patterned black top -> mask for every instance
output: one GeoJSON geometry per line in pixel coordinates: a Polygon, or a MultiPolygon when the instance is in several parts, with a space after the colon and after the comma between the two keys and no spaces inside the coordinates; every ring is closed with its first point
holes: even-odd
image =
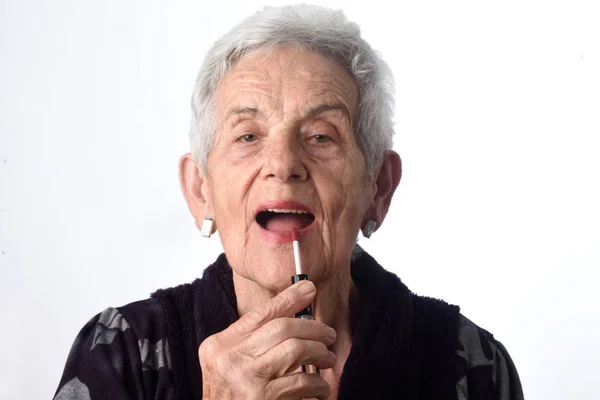
{"type": "MultiPolygon", "coordinates": [[[[155,298],[136,302],[117,308],[109,308],[92,318],[81,330],[75,340],[68,357],[61,381],[54,398],[56,400],[76,399],[80,400],[173,399],[174,388],[171,367],[171,357],[161,305],[155,298]]],[[[521,384],[515,367],[505,347],[489,333],[461,315],[459,333],[459,342],[456,352],[456,387],[458,400],[523,400],[521,384]]]]}

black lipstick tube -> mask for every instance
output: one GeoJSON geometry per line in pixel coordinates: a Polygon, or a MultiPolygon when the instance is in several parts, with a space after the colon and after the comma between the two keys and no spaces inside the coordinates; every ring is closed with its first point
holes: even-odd
{"type": "MultiPolygon", "coordinates": [[[[305,308],[295,314],[296,319],[297,318],[308,320],[314,320],[313,313],[313,308],[311,303],[305,308]]],[[[313,365],[302,365],[302,372],[316,374],[320,374],[320,369],[313,365]]],[[[292,285],[300,281],[304,280],[308,280],[308,276],[305,274],[299,274],[292,276],[292,285]]]]}

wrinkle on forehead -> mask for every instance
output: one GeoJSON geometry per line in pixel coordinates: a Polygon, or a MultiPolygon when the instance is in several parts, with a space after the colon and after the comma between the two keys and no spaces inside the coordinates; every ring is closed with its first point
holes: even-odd
{"type": "Polygon", "coordinates": [[[216,93],[219,127],[232,108],[245,106],[252,107],[262,106],[266,115],[295,115],[307,109],[329,102],[345,104],[351,115],[351,120],[356,121],[357,105],[357,86],[348,72],[341,66],[314,52],[304,51],[287,46],[271,50],[267,58],[267,51],[257,51],[246,55],[236,63],[220,83],[216,93]]]}

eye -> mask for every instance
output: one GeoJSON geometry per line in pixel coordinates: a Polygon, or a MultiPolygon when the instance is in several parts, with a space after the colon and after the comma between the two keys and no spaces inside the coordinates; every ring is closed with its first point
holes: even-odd
{"type": "Polygon", "coordinates": [[[252,133],[246,133],[238,138],[237,141],[239,141],[245,143],[250,143],[255,141],[256,139],[257,141],[257,135],[252,133]]]}
{"type": "Polygon", "coordinates": [[[316,142],[320,144],[322,144],[327,143],[331,141],[331,139],[329,136],[321,134],[317,134],[312,136],[312,139],[316,142]]]}

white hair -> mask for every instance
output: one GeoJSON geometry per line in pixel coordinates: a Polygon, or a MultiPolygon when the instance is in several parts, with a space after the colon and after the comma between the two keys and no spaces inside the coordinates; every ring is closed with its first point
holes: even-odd
{"type": "Polygon", "coordinates": [[[355,80],[358,90],[357,142],[364,155],[368,170],[373,175],[379,170],[385,151],[392,148],[394,96],[394,78],[388,66],[361,36],[358,25],[348,20],[342,11],[302,4],[282,7],[266,7],[235,26],[214,44],[208,52],[198,75],[192,98],[193,116],[189,135],[192,159],[204,168],[213,143],[217,128],[214,95],[219,83],[232,66],[244,55],[255,50],[268,50],[279,45],[291,45],[320,54],[336,62],[345,68],[355,80]]]}

